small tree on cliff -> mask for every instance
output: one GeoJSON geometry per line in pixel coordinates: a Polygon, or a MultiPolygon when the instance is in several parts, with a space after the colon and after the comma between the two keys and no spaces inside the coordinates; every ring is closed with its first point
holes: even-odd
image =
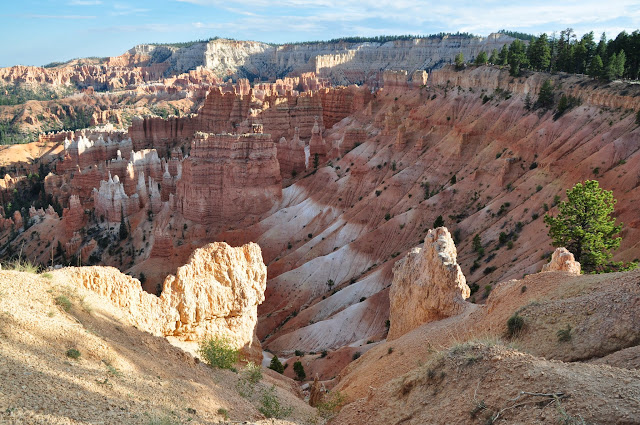
{"type": "Polygon", "coordinates": [[[455,57],[455,66],[458,71],[464,67],[464,56],[462,52],[459,52],[455,57]]]}
{"type": "Polygon", "coordinates": [[[551,108],[553,106],[554,96],[553,89],[553,85],[550,79],[546,79],[541,87],[536,104],[539,108],[540,107],[547,109],[551,108]]]}
{"type": "Polygon", "coordinates": [[[284,367],[283,365],[278,358],[276,354],[271,360],[269,367],[269,369],[271,369],[281,374],[285,373],[284,372],[284,367]]]}
{"type": "Polygon", "coordinates": [[[479,53],[475,60],[475,65],[485,65],[488,61],[488,57],[486,52],[483,51],[479,53]]]}
{"type": "Polygon", "coordinates": [[[305,379],[306,377],[306,373],[302,364],[300,361],[296,361],[293,366],[293,369],[296,375],[297,379],[301,381],[305,379]]]}
{"type": "Polygon", "coordinates": [[[129,233],[125,221],[124,217],[124,213],[122,211],[121,216],[121,218],[119,232],[119,236],[120,240],[124,240],[128,237],[129,233]]]}
{"type": "Polygon", "coordinates": [[[549,228],[549,234],[553,241],[553,245],[557,247],[563,246],[573,253],[577,261],[581,263],[582,270],[586,272],[604,272],[636,267],[635,265],[625,266],[620,263],[611,263],[611,251],[620,247],[621,237],[616,236],[623,226],[615,224],[616,219],[612,215],[616,201],[613,197],[612,191],[602,190],[597,180],[588,180],[583,183],[579,183],[567,191],[568,200],[561,202],[558,206],[559,212],[557,216],[545,215],[544,222],[549,228]]]}
{"type": "Polygon", "coordinates": [[[442,215],[439,215],[435,220],[433,226],[434,229],[440,227],[444,227],[444,221],[442,215]]]}

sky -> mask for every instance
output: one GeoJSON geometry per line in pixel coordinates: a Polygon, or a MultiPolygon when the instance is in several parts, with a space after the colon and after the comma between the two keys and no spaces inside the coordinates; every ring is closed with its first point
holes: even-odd
{"type": "Polygon", "coordinates": [[[323,40],[345,36],[368,36],[405,34],[426,35],[441,32],[469,32],[480,35],[487,35],[500,29],[505,29],[536,34],[558,32],[570,26],[579,35],[594,30],[597,39],[604,30],[610,39],[623,30],[630,32],[640,28],[640,0],[512,0],[458,0],[452,1],[384,0],[128,0],[3,0],[0,9],[0,67],[16,65],[39,65],[81,57],[100,56],[118,56],[137,44],[191,41],[215,36],[278,43],[298,41],[323,40]]]}

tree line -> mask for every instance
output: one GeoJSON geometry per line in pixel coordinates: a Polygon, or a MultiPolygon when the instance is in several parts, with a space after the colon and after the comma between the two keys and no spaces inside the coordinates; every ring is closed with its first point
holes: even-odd
{"type": "MultiPolygon", "coordinates": [[[[578,38],[573,29],[569,28],[560,32],[559,37],[554,34],[550,37],[545,33],[537,37],[533,36],[527,44],[520,39],[514,40],[511,44],[503,46],[500,50],[494,49],[489,56],[486,52],[481,52],[475,59],[475,64],[480,65],[488,63],[509,66],[511,75],[519,76],[524,69],[547,72],[563,72],[579,74],[587,74],[592,77],[611,80],[621,78],[636,80],[640,78],[640,31],[636,30],[629,34],[624,30],[613,39],[607,39],[606,34],[602,33],[600,39],[596,42],[593,30],[578,38]]],[[[460,53],[456,59],[456,65],[460,66],[464,60],[460,53]]]]}

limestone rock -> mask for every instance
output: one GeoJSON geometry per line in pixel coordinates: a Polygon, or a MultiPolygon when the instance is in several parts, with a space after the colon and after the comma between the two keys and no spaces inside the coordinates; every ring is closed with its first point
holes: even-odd
{"type": "Polygon", "coordinates": [[[543,266],[542,272],[555,271],[561,271],[576,275],[581,275],[581,266],[579,262],[574,260],[574,255],[565,248],[561,247],[556,249],[552,255],[551,261],[543,266]]]}
{"type": "Polygon", "coordinates": [[[455,245],[448,230],[443,227],[429,230],[425,239],[424,248],[415,248],[394,266],[394,274],[393,281],[390,291],[390,319],[391,325],[387,340],[393,340],[425,323],[438,320],[462,313],[465,304],[464,300],[470,296],[470,290],[466,283],[466,279],[456,261],[457,253],[455,245]]]}
{"type": "Polygon", "coordinates": [[[263,302],[266,285],[266,267],[263,262],[260,247],[254,242],[235,248],[223,243],[212,243],[194,251],[186,265],[179,267],[175,276],[171,275],[165,279],[162,293],[159,298],[142,290],[140,282],[111,267],[87,267],[62,269],[72,281],[106,297],[115,304],[125,309],[130,320],[139,328],[155,335],[170,336],[186,341],[200,341],[208,337],[217,335],[228,337],[236,347],[241,349],[247,358],[259,364],[262,358],[261,346],[255,334],[257,319],[257,306],[263,302]]]}

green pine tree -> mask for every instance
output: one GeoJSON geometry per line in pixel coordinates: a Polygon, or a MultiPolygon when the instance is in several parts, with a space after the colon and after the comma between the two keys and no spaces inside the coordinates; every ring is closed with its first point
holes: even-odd
{"type": "Polygon", "coordinates": [[[604,190],[599,187],[599,182],[595,180],[588,180],[583,183],[579,183],[567,191],[568,200],[558,204],[559,212],[556,218],[548,214],[543,218],[549,229],[549,235],[552,239],[554,246],[567,248],[581,264],[582,270],[586,272],[600,272],[605,271],[610,267],[611,251],[620,247],[621,237],[615,236],[621,231],[622,225],[615,225],[616,219],[612,216],[616,202],[611,191],[604,190]]]}
{"type": "Polygon", "coordinates": [[[588,75],[593,78],[598,78],[602,76],[604,66],[601,58],[600,55],[596,54],[593,59],[592,59],[588,69],[588,75]]]}
{"type": "Polygon", "coordinates": [[[497,49],[493,49],[489,58],[488,61],[491,64],[497,64],[498,62],[498,53],[497,49]]]}
{"type": "Polygon", "coordinates": [[[269,369],[271,369],[281,374],[285,373],[284,372],[284,367],[283,365],[278,358],[276,354],[271,360],[269,367],[269,369]]]}
{"type": "Polygon", "coordinates": [[[541,88],[539,93],[537,103],[536,101],[537,106],[548,109],[552,107],[554,100],[553,85],[550,79],[546,79],[541,88]]]}
{"type": "Polygon", "coordinates": [[[488,61],[488,57],[486,52],[483,51],[479,53],[475,60],[475,65],[485,65],[488,61]]]}
{"type": "Polygon", "coordinates": [[[434,222],[433,227],[434,229],[440,227],[444,227],[444,221],[442,215],[439,215],[434,222]]]}
{"type": "Polygon", "coordinates": [[[464,66],[465,61],[464,60],[464,56],[462,52],[461,52],[456,55],[454,60],[456,69],[459,70],[463,68],[464,66]]]}

